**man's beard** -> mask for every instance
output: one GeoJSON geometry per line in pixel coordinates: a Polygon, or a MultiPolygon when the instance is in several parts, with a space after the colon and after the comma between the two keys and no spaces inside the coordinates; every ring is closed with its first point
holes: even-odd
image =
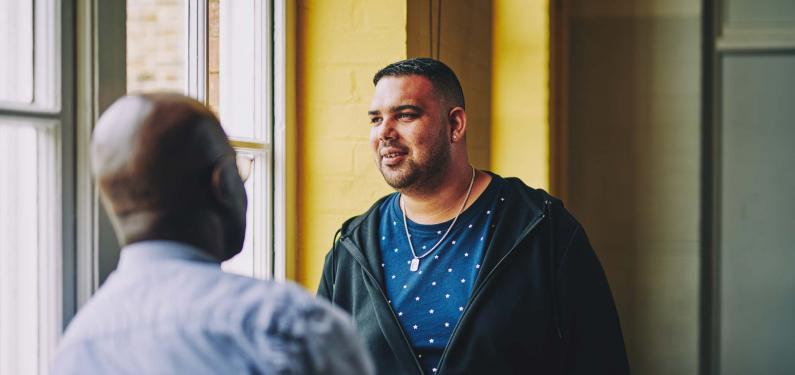
{"type": "Polygon", "coordinates": [[[451,159],[450,152],[450,145],[444,141],[444,137],[440,137],[440,141],[432,146],[428,155],[426,162],[422,164],[418,164],[415,160],[407,158],[403,163],[395,168],[383,165],[380,158],[378,165],[381,173],[386,183],[396,190],[402,191],[411,190],[418,190],[437,185],[439,179],[441,179],[451,159]]]}

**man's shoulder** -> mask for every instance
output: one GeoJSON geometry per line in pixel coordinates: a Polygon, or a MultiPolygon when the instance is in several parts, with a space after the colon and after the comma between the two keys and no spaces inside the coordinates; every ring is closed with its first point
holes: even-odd
{"type": "Polygon", "coordinates": [[[547,203],[556,203],[561,201],[558,198],[553,196],[542,188],[537,188],[527,185],[521,178],[509,176],[505,177],[492,173],[493,178],[498,180],[502,187],[502,190],[511,197],[518,200],[520,202],[530,203],[535,206],[540,206],[547,203]]]}
{"type": "Polygon", "coordinates": [[[355,216],[350,217],[341,224],[339,231],[344,235],[348,235],[369,220],[372,220],[377,218],[384,204],[397,196],[398,192],[393,192],[382,197],[377,200],[365,211],[355,216]]]}

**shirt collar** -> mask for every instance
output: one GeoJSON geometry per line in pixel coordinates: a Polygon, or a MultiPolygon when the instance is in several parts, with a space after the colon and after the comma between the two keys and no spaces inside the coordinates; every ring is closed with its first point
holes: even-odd
{"type": "Polygon", "coordinates": [[[220,264],[218,260],[207,254],[202,250],[192,245],[182,242],[162,240],[153,240],[137,242],[123,247],[121,252],[118,269],[128,268],[155,263],[166,260],[179,260],[212,263],[220,264]]]}

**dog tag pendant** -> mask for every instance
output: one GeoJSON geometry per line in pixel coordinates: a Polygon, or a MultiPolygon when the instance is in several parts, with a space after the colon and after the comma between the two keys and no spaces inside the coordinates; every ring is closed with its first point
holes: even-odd
{"type": "Polygon", "coordinates": [[[418,270],[419,266],[419,262],[420,262],[419,258],[416,258],[416,257],[412,259],[410,265],[410,271],[415,272],[418,270]]]}

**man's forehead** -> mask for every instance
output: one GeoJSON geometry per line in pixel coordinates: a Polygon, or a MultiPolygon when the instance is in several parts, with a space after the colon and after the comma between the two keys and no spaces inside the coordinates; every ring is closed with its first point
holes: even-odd
{"type": "Polygon", "coordinates": [[[370,111],[384,111],[393,110],[401,106],[409,106],[422,107],[425,102],[433,97],[433,88],[429,80],[423,76],[415,75],[408,75],[406,76],[388,76],[381,79],[376,86],[370,107],[370,111]]]}

